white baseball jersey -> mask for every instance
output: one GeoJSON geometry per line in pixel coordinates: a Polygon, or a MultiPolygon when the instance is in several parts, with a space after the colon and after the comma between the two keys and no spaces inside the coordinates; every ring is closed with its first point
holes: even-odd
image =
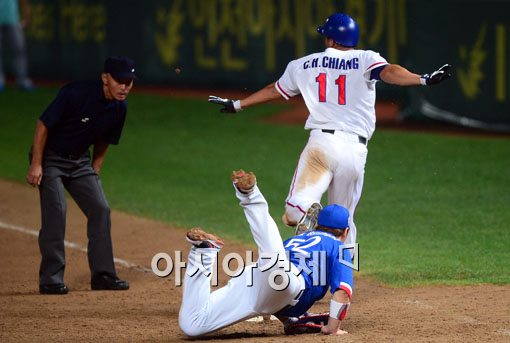
{"type": "Polygon", "coordinates": [[[277,90],[286,100],[301,93],[310,113],[305,125],[305,129],[329,129],[355,133],[370,140],[375,128],[376,119],[374,107],[376,98],[375,87],[376,80],[370,80],[371,70],[389,63],[377,53],[369,50],[350,50],[344,51],[328,47],[325,51],[312,54],[290,62],[281,78],[274,84],[277,90]]]}

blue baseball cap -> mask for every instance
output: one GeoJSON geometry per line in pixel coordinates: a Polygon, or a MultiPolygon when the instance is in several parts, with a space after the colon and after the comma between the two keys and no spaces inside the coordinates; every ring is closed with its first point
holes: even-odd
{"type": "Polygon", "coordinates": [[[110,56],[105,60],[103,73],[109,73],[115,80],[119,81],[132,80],[137,78],[135,74],[135,66],[134,61],[127,57],[123,56],[110,56]]]}
{"type": "Polygon", "coordinates": [[[323,208],[320,212],[318,216],[318,224],[321,226],[331,228],[340,229],[344,229],[348,227],[349,215],[349,211],[345,207],[335,204],[331,204],[333,205],[328,205],[323,208]]]}

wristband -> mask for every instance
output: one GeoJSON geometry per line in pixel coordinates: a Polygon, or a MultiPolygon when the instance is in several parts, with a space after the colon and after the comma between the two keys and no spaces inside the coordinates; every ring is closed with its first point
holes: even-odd
{"type": "Polygon", "coordinates": [[[233,101],[233,106],[236,112],[242,111],[241,105],[240,104],[240,100],[237,100],[233,101]]]}
{"type": "Polygon", "coordinates": [[[345,318],[347,311],[350,307],[350,303],[341,303],[331,299],[330,304],[330,309],[329,316],[336,319],[341,320],[345,318]]]}
{"type": "Polygon", "coordinates": [[[427,78],[429,77],[427,77],[424,75],[420,77],[420,82],[422,86],[426,86],[427,84],[427,78]]]}

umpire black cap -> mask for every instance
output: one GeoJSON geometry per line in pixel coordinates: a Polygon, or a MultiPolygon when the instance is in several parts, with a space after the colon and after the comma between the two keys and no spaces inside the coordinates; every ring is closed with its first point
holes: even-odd
{"type": "Polygon", "coordinates": [[[135,70],[135,66],[134,61],[127,57],[123,56],[110,56],[105,60],[104,64],[104,68],[103,73],[109,73],[114,79],[119,81],[124,80],[129,80],[136,79],[135,70]]]}

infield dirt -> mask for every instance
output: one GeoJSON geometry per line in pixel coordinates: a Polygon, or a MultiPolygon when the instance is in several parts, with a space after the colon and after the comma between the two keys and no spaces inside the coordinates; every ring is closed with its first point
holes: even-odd
{"type": "MultiPolygon", "coordinates": [[[[151,273],[118,266],[119,277],[129,280],[132,289],[124,292],[91,291],[89,284],[90,277],[85,253],[74,249],[66,249],[67,264],[65,280],[71,292],[64,296],[44,296],[38,294],[38,274],[39,254],[36,236],[0,228],[0,268],[2,275],[0,282],[0,342],[27,341],[179,341],[188,340],[179,330],[177,319],[181,300],[182,288],[176,286],[174,277],[160,278],[151,273]]],[[[510,342],[510,286],[481,285],[473,286],[435,286],[406,289],[387,287],[367,278],[361,272],[356,274],[355,291],[351,308],[343,327],[350,333],[340,338],[311,335],[299,338],[284,336],[281,325],[277,321],[243,322],[205,337],[207,341],[282,342],[295,342],[298,338],[310,342],[336,341],[351,342],[510,342]]],[[[158,252],[165,252],[173,256],[174,251],[181,249],[185,257],[189,247],[184,238],[185,229],[172,227],[155,221],[113,211],[112,215],[114,251],[116,256],[150,269],[151,258],[158,252]]],[[[39,227],[40,216],[37,190],[27,186],[0,179],[0,221],[13,225],[35,229],[39,227]]],[[[67,240],[86,246],[85,218],[71,199],[69,200],[67,240]]],[[[234,251],[244,253],[246,246],[227,242],[222,254],[234,251]]],[[[328,302],[323,300],[311,308],[315,312],[328,310],[328,302]]],[[[220,285],[225,283],[225,275],[220,274],[220,285]]],[[[249,231],[247,226],[239,229],[249,231]]]]}

